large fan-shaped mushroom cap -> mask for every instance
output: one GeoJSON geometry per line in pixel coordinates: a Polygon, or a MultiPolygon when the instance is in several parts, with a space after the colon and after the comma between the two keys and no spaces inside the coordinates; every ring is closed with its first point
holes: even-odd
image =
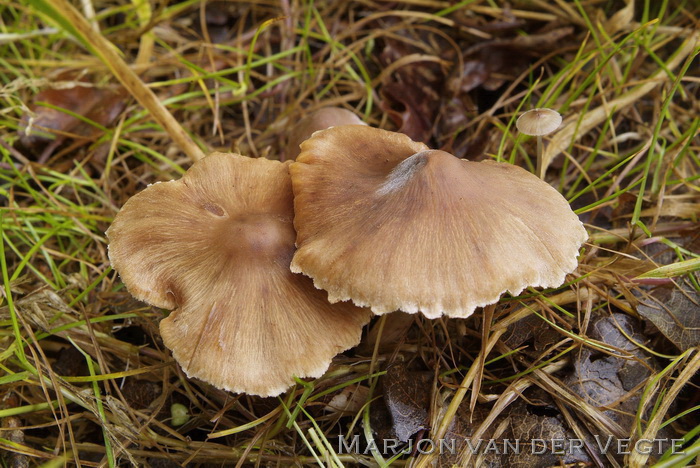
{"type": "Polygon", "coordinates": [[[577,265],[578,249],[587,237],[586,231],[563,197],[549,185],[521,168],[506,163],[465,161],[442,151],[435,151],[400,134],[369,127],[343,126],[321,131],[302,144],[302,152],[290,168],[295,196],[295,224],[298,248],[291,263],[292,270],[312,277],[316,286],[327,291],[331,302],[352,299],[357,305],[370,306],[374,313],[381,314],[399,309],[409,313],[421,312],[432,319],[444,314],[456,317],[470,316],[475,308],[496,302],[505,290],[517,295],[527,286],[557,287],[577,265]]]}
{"type": "Polygon", "coordinates": [[[159,324],[163,339],[188,376],[201,379],[226,390],[266,396],[278,395],[293,383],[293,377],[317,377],[323,374],[336,354],[359,343],[362,326],[369,320],[369,312],[347,303],[331,305],[305,276],[292,274],[289,267],[294,250],[293,205],[288,164],[216,152],[194,164],[180,180],[152,185],[129,200],[118,214],[108,231],[110,260],[131,293],[137,298],[159,307],[175,310],[159,324]]]}

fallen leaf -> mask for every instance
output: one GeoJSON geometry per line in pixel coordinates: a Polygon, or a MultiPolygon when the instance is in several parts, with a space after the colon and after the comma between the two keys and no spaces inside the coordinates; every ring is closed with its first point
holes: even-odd
{"type": "Polygon", "coordinates": [[[682,282],[676,287],[657,287],[638,305],[637,310],[640,315],[654,324],[657,329],[677,347],[682,351],[700,345],[700,294],[687,282],[682,282]]]}
{"type": "Polygon", "coordinates": [[[641,395],[640,391],[632,391],[650,376],[655,364],[651,359],[639,346],[647,341],[641,330],[641,325],[634,319],[625,314],[614,313],[607,316],[598,313],[592,317],[587,333],[588,337],[626,352],[630,357],[620,357],[587,347],[583,347],[574,361],[572,373],[563,380],[566,386],[581,397],[586,402],[597,407],[604,407],[604,414],[624,428],[631,430],[641,395]]]}
{"type": "Polygon", "coordinates": [[[40,162],[44,162],[58,146],[69,138],[84,137],[92,137],[102,132],[99,128],[89,124],[76,116],[81,116],[103,127],[108,126],[115,121],[126,105],[126,94],[122,88],[98,88],[79,81],[74,87],[54,89],[50,88],[40,92],[36,95],[30,108],[31,114],[23,116],[20,128],[20,142],[34,154],[40,162]]]}
{"type": "MultiPolygon", "coordinates": [[[[408,135],[412,140],[427,143],[431,140],[433,125],[439,112],[441,96],[437,90],[443,89],[444,76],[436,62],[419,61],[409,63],[398,68],[384,78],[381,90],[383,98],[381,105],[384,111],[388,113],[401,132],[408,135]]],[[[387,67],[402,58],[414,53],[423,52],[400,41],[391,39],[385,39],[385,46],[380,56],[381,66],[387,67]]]]}
{"type": "Polygon", "coordinates": [[[428,417],[430,406],[432,374],[424,372],[406,370],[406,363],[399,362],[391,365],[383,379],[384,391],[384,401],[391,417],[394,432],[398,441],[407,442],[411,436],[423,429],[428,429],[428,417]]]}
{"type": "Polygon", "coordinates": [[[239,13],[235,11],[235,6],[227,4],[227,2],[219,1],[209,2],[205,4],[205,9],[204,22],[201,17],[198,26],[205,25],[207,29],[208,36],[212,43],[223,43],[230,39],[234,30],[235,19],[239,13]]]}
{"type": "Polygon", "coordinates": [[[527,25],[525,21],[516,17],[512,12],[508,4],[505,4],[499,16],[489,21],[486,17],[479,15],[474,15],[472,10],[461,8],[453,12],[451,16],[457,24],[470,28],[485,32],[495,33],[514,30],[518,28],[522,28],[527,25]]]}
{"type": "Polygon", "coordinates": [[[492,133],[487,128],[480,132],[474,132],[472,128],[467,130],[470,123],[478,114],[478,107],[473,101],[470,95],[462,93],[457,97],[449,99],[445,98],[437,122],[438,147],[460,158],[477,161],[483,158],[492,133]]]}
{"type": "Polygon", "coordinates": [[[554,29],[550,31],[525,35],[516,35],[510,38],[501,38],[481,42],[465,50],[464,55],[465,59],[463,67],[459,75],[451,79],[449,85],[450,89],[458,89],[465,94],[479,87],[492,91],[497,89],[509,80],[516,77],[535,58],[547,51],[560,46],[560,41],[574,31],[571,27],[554,29]]]}
{"type": "Polygon", "coordinates": [[[585,450],[571,441],[578,440],[574,432],[569,429],[552,400],[537,388],[525,391],[525,400],[520,399],[511,404],[505,411],[498,416],[487,433],[479,440],[470,440],[471,432],[484,421],[489,411],[487,407],[478,407],[474,414],[470,414],[466,407],[461,407],[446,438],[448,442],[455,441],[454,453],[445,449],[438,460],[438,466],[442,467],[463,466],[464,457],[471,455],[469,466],[476,466],[477,459],[483,467],[512,467],[533,468],[557,466],[572,463],[590,463],[590,459],[585,450]],[[533,404],[527,402],[539,402],[533,404]]]}

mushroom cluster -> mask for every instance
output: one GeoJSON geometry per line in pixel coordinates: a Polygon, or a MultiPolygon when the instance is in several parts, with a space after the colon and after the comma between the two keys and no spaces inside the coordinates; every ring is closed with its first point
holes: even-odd
{"type": "Polygon", "coordinates": [[[108,231],[110,261],[135,298],[174,311],[159,323],[163,340],[187,374],[227,390],[265,396],[279,395],[293,383],[295,377],[320,377],[337,353],[356,345],[371,313],[381,314],[397,310],[433,317],[467,317],[478,307],[496,302],[505,291],[518,295],[527,286],[558,287],[577,265],[578,250],[587,237],[584,227],[556,189],[522,169],[506,163],[466,161],[410,140],[407,136],[366,126],[351,113],[325,111],[299,123],[296,133],[306,137],[296,161],[282,162],[215,152],[194,164],[180,180],[152,185],[126,202],[108,231]]]}

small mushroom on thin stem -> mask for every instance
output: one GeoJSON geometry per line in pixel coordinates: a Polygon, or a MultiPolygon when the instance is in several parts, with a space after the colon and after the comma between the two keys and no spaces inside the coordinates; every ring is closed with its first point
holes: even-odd
{"type": "Polygon", "coordinates": [[[537,151],[536,174],[539,178],[543,179],[546,168],[543,162],[543,141],[542,136],[550,133],[557,129],[561,124],[562,118],[560,114],[552,109],[544,108],[536,108],[523,113],[516,122],[516,126],[520,132],[526,135],[537,137],[537,151]]]}
{"type": "Polygon", "coordinates": [[[291,130],[286,153],[286,158],[292,160],[296,158],[300,151],[300,144],[304,141],[309,138],[317,131],[340,125],[366,125],[359,117],[352,112],[343,108],[337,107],[325,107],[314,111],[299,121],[291,130]]]}

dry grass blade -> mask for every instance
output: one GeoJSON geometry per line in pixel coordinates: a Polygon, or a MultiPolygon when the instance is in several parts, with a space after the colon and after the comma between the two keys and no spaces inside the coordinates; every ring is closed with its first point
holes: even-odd
{"type": "MultiPolygon", "coordinates": [[[[521,396],[523,391],[534,384],[531,379],[521,379],[515,381],[504,390],[494,404],[488,415],[473,432],[470,437],[473,440],[480,440],[493,425],[498,417],[505,409],[510,404],[521,396]]],[[[560,361],[551,364],[536,372],[550,374],[563,369],[566,365],[566,361],[560,361]]],[[[473,454],[471,451],[465,451],[461,460],[462,466],[471,466],[473,454]]]]}
{"type": "MultiPolygon", "coordinates": [[[[700,369],[700,351],[696,350],[691,350],[688,354],[688,359],[686,364],[683,360],[679,361],[680,368],[680,372],[667,392],[663,396],[662,400],[655,408],[654,414],[648,422],[646,427],[642,433],[632,434],[632,440],[655,440],[658,436],[658,432],[664,417],[678,396],[680,392],[697,374],[700,369]]],[[[649,454],[642,453],[634,451],[626,457],[626,466],[633,468],[640,468],[648,465],[649,459],[649,454]]],[[[651,403],[651,398],[654,394],[659,384],[658,380],[650,382],[650,388],[645,389],[645,394],[649,397],[643,402],[645,407],[651,403]]]]}
{"type": "Polygon", "coordinates": [[[126,63],[117,52],[113,44],[108,41],[97,31],[88,22],[67,0],[49,0],[53,7],[65,17],[70,23],[85,39],[87,43],[95,52],[114,75],[140,104],[144,107],[163,128],[173,140],[189,157],[194,162],[204,157],[204,153],[155,95],[126,63]]]}
{"type": "Polygon", "coordinates": [[[485,359],[488,354],[486,347],[490,340],[489,339],[495,306],[488,306],[483,309],[482,316],[482,344],[481,351],[479,355],[479,359],[477,363],[477,372],[472,385],[472,391],[470,401],[470,409],[473,413],[477,403],[483,377],[485,359]]]}

